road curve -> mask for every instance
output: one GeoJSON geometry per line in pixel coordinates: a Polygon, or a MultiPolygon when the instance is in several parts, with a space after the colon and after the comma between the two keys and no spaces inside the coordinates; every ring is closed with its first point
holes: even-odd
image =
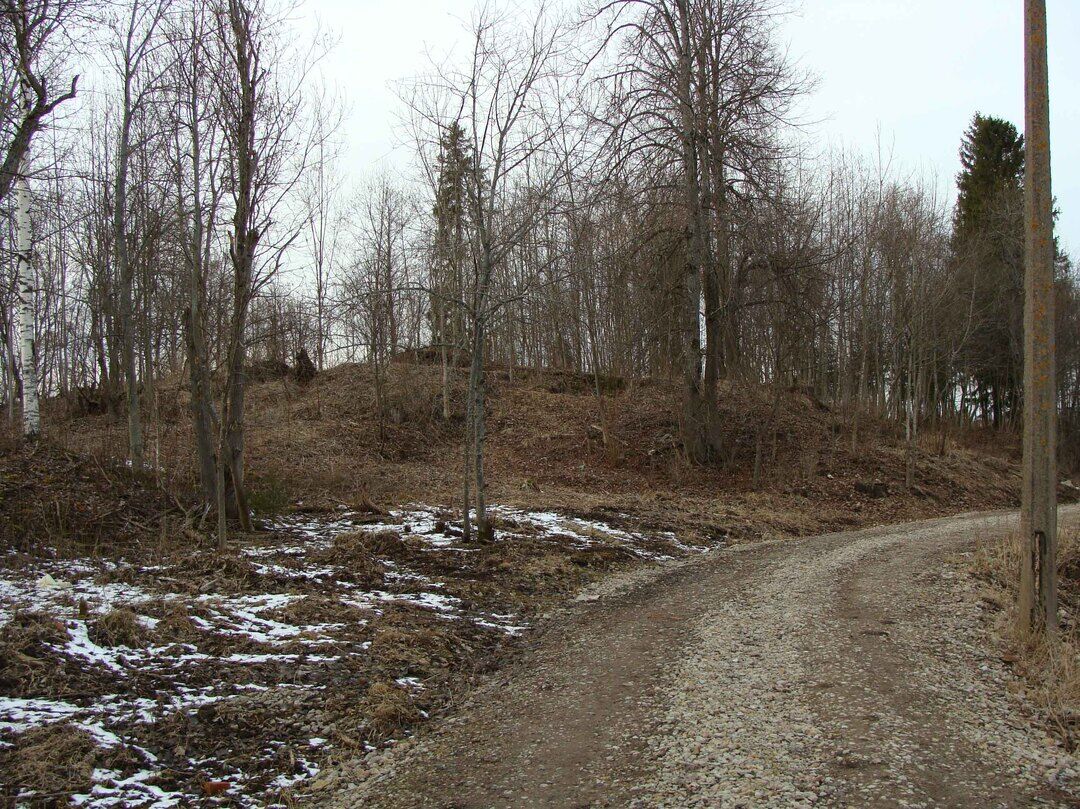
{"type": "MultiPolygon", "coordinates": [[[[340,807],[505,807],[1078,806],[1079,765],[1023,718],[1024,703],[1009,690],[1015,680],[996,652],[970,580],[948,564],[948,558],[969,550],[976,539],[1015,530],[1015,514],[969,515],[796,540],[742,546],[663,569],[550,622],[529,651],[415,744],[340,768],[333,796],[319,802],[340,807]]],[[[1061,508],[1062,521],[1075,524],[1080,516],[1076,506],[1061,508]]]]}

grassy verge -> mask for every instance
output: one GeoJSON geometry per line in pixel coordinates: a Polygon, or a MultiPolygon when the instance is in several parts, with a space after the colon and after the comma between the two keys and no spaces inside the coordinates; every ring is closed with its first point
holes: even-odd
{"type": "Polygon", "coordinates": [[[1059,632],[1040,639],[1017,629],[1016,608],[1021,551],[1020,536],[1014,532],[1003,540],[983,540],[972,557],[971,572],[986,585],[980,594],[984,604],[996,613],[995,627],[1003,647],[1003,658],[1019,676],[1024,695],[1046,723],[1048,731],[1062,742],[1068,751],[1075,751],[1080,743],[1080,596],[1080,529],[1074,526],[1059,530],[1058,565],[1060,614],[1062,625],[1059,632]]]}

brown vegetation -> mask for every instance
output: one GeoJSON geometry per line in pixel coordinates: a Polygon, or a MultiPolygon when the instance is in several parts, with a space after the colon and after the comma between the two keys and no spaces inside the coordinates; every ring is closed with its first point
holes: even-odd
{"type": "MultiPolygon", "coordinates": [[[[844,415],[799,391],[785,393],[784,407],[773,410],[769,392],[723,386],[719,402],[725,458],[713,465],[688,465],[680,450],[675,419],[676,385],[663,380],[608,382],[613,391],[605,396],[609,446],[595,430],[599,414],[590,376],[502,368],[490,374],[489,463],[490,501],[581,511],[628,512],[659,525],[719,536],[753,534],[750,526],[777,533],[804,534],[878,520],[889,520],[1016,503],[1018,440],[1010,433],[923,433],[918,445],[913,486],[905,487],[906,449],[896,424],[863,416],[855,447],[844,415]],[[754,485],[754,460],[761,443],[760,484],[754,485]]],[[[381,409],[376,407],[371,369],[348,364],[324,371],[304,389],[286,377],[251,386],[248,457],[251,497],[263,512],[411,502],[454,504],[459,499],[462,424],[441,419],[439,368],[425,365],[395,364],[386,369],[381,409]]],[[[196,481],[189,422],[180,406],[177,416],[151,425],[148,432],[161,460],[163,484],[171,488],[193,492],[196,481]]],[[[109,416],[89,416],[69,422],[62,436],[69,447],[104,460],[123,448],[123,423],[109,416]]],[[[464,397],[465,372],[452,372],[452,397],[464,397]]],[[[177,387],[168,395],[183,403],[184,389],[177,387]]]]}
{"type": "Polygon", "coordinates": [[[1025,695],[1053,735],[1061,740],[1069,751],[1075,751],[1080,743],[1080,531],[1060,529],[1058,549],[1058,593],[1062,626],[1059,632],[1045,636],[1018,633],[1015,615],[1021,554],[1020,534],[1013,533],[1003,541],[984,542],[978,547],[969,568],[987,586],[982,594],[982,604],[995,615],[995,624],[1003,649],[1003,659],[1012,664],[1024,683],[1025,695]]]}

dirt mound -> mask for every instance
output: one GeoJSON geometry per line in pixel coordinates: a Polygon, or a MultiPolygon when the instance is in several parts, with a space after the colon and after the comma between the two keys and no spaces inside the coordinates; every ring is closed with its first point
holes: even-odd
{"type": "MultiPolygon", "coordinates": [[[[1016,438],[976,429],[946,434],[926,429],[914,448],[914,480],[906,486],[908,451],[897,424],[869,413],[841,412],[805,389],[779,390],[722,382],[719,393],[719,457],[707,466],[687,465],[679,446],[679,386],[665,379],[636,380],[555,370],[542,371],[494,366],[488,371],[487,470],[489,501],[587,512],[601,506],[673,530],[730,538],[759,533],[762,525],[777,533],[806,534],[875,521],[906,519],[952,511],[1014,504],[1018,487],[1016,438]]],[[[450,419],[443,419],[443,369],[419,356],[402,356],[376,374],[369,365],[343,364],[323,371],[303,387],[288,375],[252,384],[248,393],[247,459],[251,499],[265,515],[294,508],[329,509],[343,503],[456,503],[460,497],[466,368],[449,369],[450,419]]],[[[187,486],[195,479],[192,435],[186,410],[182,406],[154,426],[171,479],[187,486]]],[[[96,453],[115,447],[121,426],[104,416],[71,422],[64,440],[96,453]]]]}

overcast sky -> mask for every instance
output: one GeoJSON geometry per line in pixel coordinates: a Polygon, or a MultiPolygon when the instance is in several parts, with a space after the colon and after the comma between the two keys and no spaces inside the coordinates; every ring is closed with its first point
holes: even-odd
{"type": "MultiPolygon", "coordinates": [[[[874,154],[879,140],[899,165],[936,174],[944,192],[952,194],[960,136],[976,110],[1003,117],[1023,128],[1022,0],[793,0],[794,11],[781,28],[793,57],[818,77],[818,87],[805,106],[805,116],[816,121],[808,135],[822,145],[841,145],[874,154]]],[[[419,72],[428,64],[425,52],[444,53],[462,38],[462,21],[469,18],[475,0],[308,0],[307,13],[338,36],[338,44],[325,63],[324,72],[347,98],[349,113],[344,132],[346,168],[357,179],[380,165],[407,159],[396,124],[398,108],[392,82],[419,72]]],[[[1048,0],[1054,192],[1062,212],[1058,231],[1066,248],[1080,255],[1080,0],[1048,0]]]]}

